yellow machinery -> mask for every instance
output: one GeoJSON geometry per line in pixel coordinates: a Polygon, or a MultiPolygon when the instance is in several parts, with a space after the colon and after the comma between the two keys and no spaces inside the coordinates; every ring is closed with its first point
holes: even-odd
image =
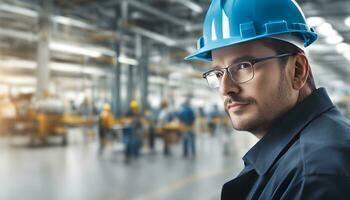
{"type": "Polygon", "coordinates": [[[48,137],[53,136],[57,136],[62,137],[62,145],[66,145],[67,143],[67,136],[66,131],[64,127],[63,116],[59,114],[47,114],[41,113],[37,115],[37,131],[32,135],[31,140],[33,143],[38,139],[42,141],[45,141],[48,137]]]}
{"type": "Polygon", "coordinates": [[[0,110],[0,135],[25,135],[30,137],[30,145],[39,144],[47,141],[51,137],[61,137],[61,145],[67,145],[67,132],[65,126],[85,126],[94,125],[97,120],[93,117],[84,117],[77,115],[65,115],[63,111],[63,104],[58,99],[50,98],[38,100],[34,105],[31,102],[33,94],[23,94],[25,95],[20,95],[14,98],[0,98],[1,105],[0,110]]]}
{"type": "Polygon", "coordinates": [[[92,117],[84,117],[77,115],[71,115],[53,114],[49,114],[41,113],[37,115],[37,130],[32,137],[34,140],[38,139],[40,140],[44,140],[52,136],[62,137],[62,145],[66,145],[67,143],[67,134],[65,126],[67,125],[72,126],[91,126],[95,124],[96,120],[92,117]]]}

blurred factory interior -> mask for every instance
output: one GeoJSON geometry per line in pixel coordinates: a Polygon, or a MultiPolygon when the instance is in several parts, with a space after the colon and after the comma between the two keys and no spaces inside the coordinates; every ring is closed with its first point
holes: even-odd
{"type": "MultiPolygon", "coordinates": [[[[196,42],[202,31],[202,21],[211,0],[0,0],[0,178],[0,199],[67,199],[146,200],[185,199],[211,200],[219,199],[222,184],[235,176],[243,166],[241,156],[258,140],[248,133],[234,131],[227,119],[218,91],[208,88],[201,74],[211,68],[210,64],[197,61],[186,62],[183,57],[195,51],[196,42]],[[181,139],[183,127],[175,115],[188,100],[195,114],[195,146],[183,152],[181,139]]],[[[317,86],[326,88],[332,99],[346,116],[350,118],[350,0],[298,0],[306,15],[308,23],[321,35],[316,44],[311,46],[307,52],[311,58],[311,65],[317,86]]]]}

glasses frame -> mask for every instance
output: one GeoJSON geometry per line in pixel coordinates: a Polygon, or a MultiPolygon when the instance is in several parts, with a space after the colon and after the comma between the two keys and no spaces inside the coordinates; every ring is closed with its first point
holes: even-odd
{"type": "Polygon", "coordinates": [[[254,65],[257,63],[268,60],[278,58],[279,58],[296,55],[295,54],[297,53],[281,53],[283,54],[279,54],[272,56],[264,57],[249,59],[249,60],[231,64],[230,66],[226,67],[213,69],[206,72],[202,75],[204,79],[206,79],[208,83],[208,85],[210,85],[208,80],[207,77],[210,73],[215,71],[220,70],[226,71],[230,76],[231,80],[238,84],[242,84],[247,82],[253,79],[255,74],[255,72],[254,65]],[[252,66],[253,72],[251,73],[253,73],[252,77],[248,80],[240,82],[236,81],[233,77],[231,73],[228,69],[234,65],[238,65],[243,63],[248,63],[252,66]]]}

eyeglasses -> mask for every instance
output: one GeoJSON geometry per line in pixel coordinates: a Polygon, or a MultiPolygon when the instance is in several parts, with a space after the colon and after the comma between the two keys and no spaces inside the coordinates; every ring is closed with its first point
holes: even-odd
{"type": "Polygon", "coordinates": [[[254,77],[254,64],[271,59],[280,58],[295,55],[295,53],[282,53],[284,54],[280,54],[272,56],[260,58],[256,58],[241,62],[237,63],[235,63],[225,68],[223,68],[213,69],[203,74],[203,78],[207,80],[209,87],[213,88],[217,88],[220,87],[220,84],[225,71],[227,71],[233,81],[239,84],[241,84],[249,81],[253,79],[254,77]]]}

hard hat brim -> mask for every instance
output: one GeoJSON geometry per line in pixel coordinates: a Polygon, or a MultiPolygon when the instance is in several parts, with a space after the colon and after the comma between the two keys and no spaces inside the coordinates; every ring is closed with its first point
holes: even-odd
{"type": "MultiPolygon", "coordinates": [[[[285,34],[289,34],[293,32],[291,31],[288,31],[284,32],[279,32],[271,34],[265,34],[258,36],[250,38],[243,39],[239,37],[235,38],[232,37],[224,40],[219,40],[216,42],[211,43],[211,45],[207,45],[204,47],[186,57],[185,56],[185,60],[201,60],[207,62],[211,62],[212,58],[211,51],[233,45],[254,41],[258,39],[267,38],[276,35],[285,34]]],[[[295,31],[295,33],[300,33],[304,38],[304,47],[308,46],[312,43],[317,40],[317,34],[313,32],[307,31],[295,31]]]]}

